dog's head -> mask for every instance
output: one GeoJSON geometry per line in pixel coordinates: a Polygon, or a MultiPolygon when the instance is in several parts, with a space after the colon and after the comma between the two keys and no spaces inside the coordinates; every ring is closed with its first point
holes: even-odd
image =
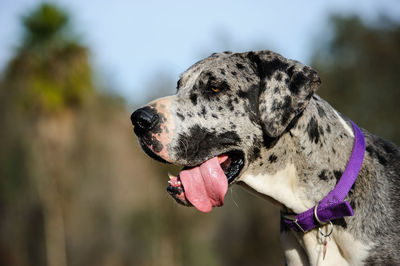
{"type": "Polygon", "coordinates": [[[177,201],[187,205],[193,205],[202,211],[210,211],[212,207],[221,205],[229,183],[235,182],[260,155],[261,149],[272,147],[279,137],[287,131],[306,106],[321,82],[314,70],[296,61],[287,59],[270,51],[238,53],[227,52],[213,55],[195,64],[182,74],[178,82],[176,95],[158,99],[135,111],[131,117],[136,135],[143,150],[151,157],[157,160],[184,166],[178,177],[171,176],[167,190],[177,201]]]}

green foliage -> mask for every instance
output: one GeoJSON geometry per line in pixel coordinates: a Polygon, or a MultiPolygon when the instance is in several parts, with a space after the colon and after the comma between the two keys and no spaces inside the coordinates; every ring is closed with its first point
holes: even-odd
{"type": "Polygon", "coordinates": [[[27,16],[23,18],[23,23],[25,27],[25,39],[26,45],[32,46],[33,45],[43,45],[44,42],[48,42],[49,40],[58,36],[62,30],[67,24],[68,20],[67,14],[65,13],[55,5],[49,3],[45,3],[40,5],[37,9],[33,11],[27,16]]]}
{"type": "Polygon", "coordinates": [[[339,110],[370,131],[400,144],[400,127],[398,117],[400,113],[400,106],[397,102],[400,98],[400,24],[383,19],[375,26],[366,25],[358,17],[333,17],[331,23],[334,35],[324,45],[319,48],[313,57],[312,64],[319,73],[322,79],[322,87],[318,93],[339,110]]]}
{"type": "Polygon", "coordinates": [[[68,16],[60,9],[53,5],[44,4],[24,18],[25,32],[25,42],[7,68],[5,76],[4,87],[6,97],[15,97],[17,110],[28,112],[45,113],[49,114],[58,112],[65,108],[75,108],[81,105],[93,91],[93,86],[91,68],[89,62],[87,48],[74,41],[72,37],[62,30],[66,27],[68,16]]]}

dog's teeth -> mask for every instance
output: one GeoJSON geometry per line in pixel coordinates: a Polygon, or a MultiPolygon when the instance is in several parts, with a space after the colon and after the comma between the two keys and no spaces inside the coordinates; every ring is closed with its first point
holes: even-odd
{"type": "Polygon", "coordinates": [[[170,173],[168,173],[168,176],[171,181],[173,179],[176,178],[175,176],[170,173]]]}
{"type": "Polygon", "coordinates": [[[181,182],[180,181],[176,181],[170,180],[168,182],[171,186],[178,187],[176,186],[181,186],[181,182]]]}

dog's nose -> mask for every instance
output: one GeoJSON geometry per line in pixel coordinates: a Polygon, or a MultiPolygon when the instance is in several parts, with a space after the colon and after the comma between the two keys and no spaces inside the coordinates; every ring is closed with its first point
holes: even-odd
{"type": "Polygon", "coordinates": [[[141,108],[132,113],[131,118],[132,123],[134,127],[134,131],[136,135],[141,136],[152,129],[159,121],[159,117],[156,111],[150,107],[146,106],[146,107],[141,108]]]}

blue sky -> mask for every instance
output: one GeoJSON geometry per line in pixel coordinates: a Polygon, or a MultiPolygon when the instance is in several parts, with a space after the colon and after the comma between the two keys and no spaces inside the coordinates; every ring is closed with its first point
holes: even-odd
{"type": "MultiPolygon", "coordinates": [[[[209,0],[195,1],[181,0],[161,1],[149,0],[143,1],[129,0],[52,0],[72,13],[73,24],[75,31],[82,36],[82,41],[91,47],[93,61],[102,80],[112,85],[115,90],[130,102],[142,103],[150,82],[160,76],[170,76],[175,79],[193,63],[214,52],[227,50],[242,51],[257,49],[271,49],[291,58],[307,63],[314,47],[318,46],[319,41],[329,35],[327,28],[328,19],[331,14],[358,14],[369,23],[373,23],[382,13],[400,21],[400,1],[396,0],[350,0],[270,1],[253,0],[245,1],[209,0]]],[[[11,57],[21,35],[20,17],[42,1],[36,0],[0,0],[0,69],[3,69],[7,61],[11,57]]]]}

